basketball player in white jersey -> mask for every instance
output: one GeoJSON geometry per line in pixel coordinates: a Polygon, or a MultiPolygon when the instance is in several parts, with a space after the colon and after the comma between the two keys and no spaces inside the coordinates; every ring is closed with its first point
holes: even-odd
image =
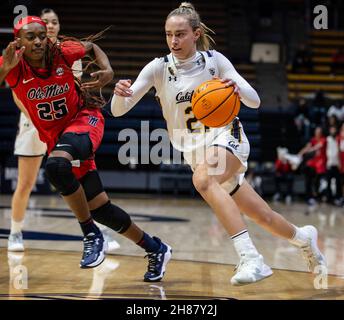
{"type": "MultiPolygon", "coordinates": [[[[19,124],[19,130],[15,142],[14,153],[18,158],[18,177],[16,189],[12,198],[12,210],[11,229],[9,237],[8,246],[8,251],[19,252],[24,251],[22,232],[24,222],[25,212],[27,207],[30,194],[35,185],[37,176],[44,156],[47,149],[46,144],[41,141],[37,131],[28,116],[21,112],[19,124]]],[[[59,18],[56,13],[51,9],[47,8],[42,10],[41,15],[42,20],[47,23],[47,35],[54,44],[58,39],[60,28],[59,18]]],[[[112,237],[109,229],[99,224],[105,239],[108,243],[107,253],[111,253],[121,246],[112,237]]],[[[74,76],[80,80],[82,75],[82,62],[79,60],[73,64],[72,68],[74,76]]],[[[14,95],[14,100],[21,110],[25,110],[25,108],[20,108],[20,103],[14,95]]]]}
{"type": "Polygon", "coordinates": [[[209,50],[209,41],[213,41],[208,34],[211,30],[204,25],[192,4],[184,2],[167,16],[165,27],[167,43],[171,53],[163,58],[156,58],[144,67],[132,86],[130,80],[120,80],[116,85],[111,105],[112,114],[118,117],[129,111],[144,95],[151,87],[155,87],[157,97],[159,98],[171,141],[174,147],[184,153],[184,158],[194,171],[193,182],[195,187],[212,209],[234,242],[234,246],[240,260],[235,273],[231,280],[232,285],[244,285],[264,279],[272,274],[271,268],[265,264],[263,258],[252,242],[240,212],[245,214],[272,234],[282,237],[301,248],[308,263],[309,270],[314,272],[315,265],[326,265],[325,259],[317,247],[317,231],[313,226],[297,227],[288,222],[285,218],[272,210],[268,205],[253,189],[244,178],[250,146],[238,117],[225,127],[208,130],[192,116],[191,97],[194,89],[204,81],[217,77],[228,85],[233,85],[242,103],[251,108],[259,108],[260,100],[256,92],[237,72],[229,60],[216,50],[209,50]],[[214,174],[212,168],[221,161],[225,162],[225,171],[219,174],[214,174]],[[206,155],[198,162],[193,161],[206,146],[206,155]],[[184,140],[182,144],[181,135],[184,140]]]}

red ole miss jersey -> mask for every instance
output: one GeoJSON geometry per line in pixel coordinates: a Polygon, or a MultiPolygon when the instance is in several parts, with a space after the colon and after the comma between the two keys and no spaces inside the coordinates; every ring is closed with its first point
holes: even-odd
{"type": "MultiPolygon", "coordinates": [[[[77,114],[81,106],[82,102],[75,88],[74,79],[71,67],[74,61],[82,58],[85,54],[85,47],[80,43],[71,41],[61,42],[61,49],[62,55],[54,56],[53,67],[50,73],[45,69],[32,68],[23,58],[16,67],[11,70],[5,79],[18,98],[23,104],[39,133],[40,139],[45,143],[50,144],[55,141],[60,134],[68,124],[77,114]]],[[[0,57],[0,64],[1,66],[4,58],[0,57]]]]}

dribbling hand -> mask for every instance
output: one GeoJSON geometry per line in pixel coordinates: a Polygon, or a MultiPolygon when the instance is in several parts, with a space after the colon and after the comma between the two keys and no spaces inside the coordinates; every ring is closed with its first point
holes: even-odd
{"type": "Polygon", "coordinates": [[[119,80],[116,84],[114,90],[114,94],[118,96],[124,97],[128,97],[132,96],[133,91],[130,89],[131,85],[131,80],[129,79],[125,80],[119,80]]]}
{"type": "Polygon", "coordinates": [[[19,49],[19,51],[17,51],[17,46],[19,43],[19,39],[14,41],[9,43],[9,44],[5,50],[3,56],[3,66],[2,64],[3,69],[11,70],[12,69],[19,63],[22,57],[25,50],[24,46],[19,49]]]}

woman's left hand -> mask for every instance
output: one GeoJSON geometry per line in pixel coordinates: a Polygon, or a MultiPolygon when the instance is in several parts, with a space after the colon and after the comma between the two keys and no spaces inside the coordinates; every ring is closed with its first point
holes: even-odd
{"type": "Polygon", "coordinates": [[[95,88],[101,88],[112,81],[114,73],[112,70],[100,70],[90,74],[92,78],[94,78],[97,80],[88,82],[82,84],[81,87],[82,89],[95,88]]]}

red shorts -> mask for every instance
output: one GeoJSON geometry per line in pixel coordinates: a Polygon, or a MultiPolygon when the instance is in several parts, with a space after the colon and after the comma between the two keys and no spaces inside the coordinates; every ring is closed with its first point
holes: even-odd
{"type": "MultiPolygon", "coordinates": [[[[80,167],[73,167],[73,172],[77,179],[82,178],[87,172],[92,171],[97,169],[94,159],[94,154],[100,145],[103,137],[104,129],[104,118],[102,114],[100,109],[93,109],[82,109],[77,115],[67,126],[61,134],[61,135],[68,132],[77,133],[88,133],[90,139],[92,143],[92,154],[89,159],[81,162],[80,167]]],[[[48,154],[52,151],[58,141],[54,141],[54,143],[48,143],[48,154]]]]}

